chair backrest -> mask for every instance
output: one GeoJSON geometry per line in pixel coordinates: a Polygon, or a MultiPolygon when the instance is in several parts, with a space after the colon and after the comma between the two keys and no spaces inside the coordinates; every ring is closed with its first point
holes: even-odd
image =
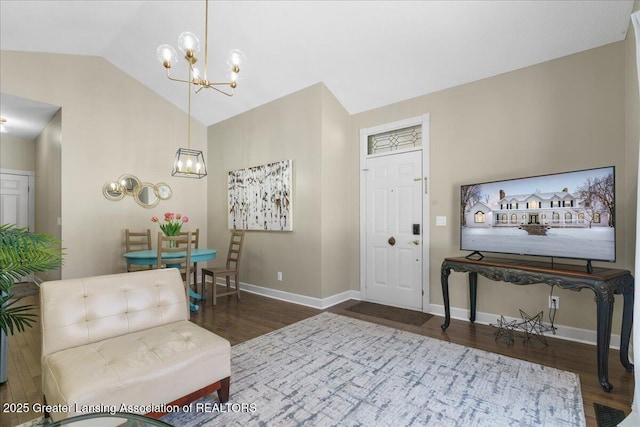
{"type": "Polygon", "coordinates": [[[125,229],[125,240],[126,252],[141,250],[152,250],[151,230],[149,228],[144,232],[133,232],[128,229],[125,229]]]}
{"type": "MultiPolygon", "coordinates": [[[[139,251],[144,250],[152,250],[151,230],[147,229],[143,232],[133,232],[128,229],[125,229],[125,252],[139,251]]],[[[133,265],[127,261],[127,271],[130,272],[144,270],[149,270],[153,266],[133,265]]]]}
{"type": "Polygon", "coordinates": [[[186,270],[186,277],[190,278],[192,239],[191,232],[187,232],[184,236],[180,235],[174,236],[165,236],[162,232],[158,232],[157,261],[156,268],[172,267],[183,268],[186,270]],[[180,255],[176,256],[179,252],[180,255]]]}
{"type": "Polygon", "coordinates": [[[244,234],[245,234],[243,230],[232,230],[230,240],[229,249],[227,257],[226,268],[236,270],[234,271],[239,271],[240,260],[243,246],[244,238],[244,234]]]}
{"type": "MultiPolygon", "coordinates": [[[[199,228],[195,228],[197,229],[193,232],[191,232],[191,237],[192,249],[198,249],[199,247],[199,228]]],[[[188,232],[181,232],[177,235],[186,237],[188,232]]]]}

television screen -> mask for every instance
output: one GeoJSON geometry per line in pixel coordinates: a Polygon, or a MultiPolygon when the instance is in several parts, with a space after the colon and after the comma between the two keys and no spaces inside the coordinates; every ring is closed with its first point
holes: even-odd
{"type": "Polygon", "coordinates": [[[462,185],[460,205],[461,217],[460,250],[477,252],[486,252],[593,260],[614,262],[616,258],[615,241],[615,166],[598,168],[499,181],[462,185]]]}

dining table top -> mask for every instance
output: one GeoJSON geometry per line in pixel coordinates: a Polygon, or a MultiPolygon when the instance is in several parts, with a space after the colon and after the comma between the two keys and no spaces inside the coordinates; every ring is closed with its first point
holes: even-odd
{"type": "MultiPolygon", "coordinates": [[[[144,250],[140,251],[133,251],[122,254],[131,265],[155,265],[157,262],[157,250],[144,250]]],[[[191,249],[191,262],[199,262],[212,260],[216,258],[217,250],[213,249],[201,248],[195,249],[191,249]]],[[[164,259],[181,258],[185,256],[185,252],[170,252],[162,254],[164,259]]]]}

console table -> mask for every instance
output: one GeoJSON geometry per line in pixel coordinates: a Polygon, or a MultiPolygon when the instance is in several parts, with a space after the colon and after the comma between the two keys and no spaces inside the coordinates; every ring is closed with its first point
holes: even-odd
{"type": "Polygon", "coordinates": [[[441,326],[445,331],[450,323],[450,308],[448,278],[452,270],[458,272],[465,272],[469,274],[470,305],[470,321],[474,323],[476,314],[477,276],[479,274],[491,280],[508,282],[518,285],[525,285],[542,283],[576,291],[586,288],[594,291],[597,311],[597,365],[599,382],[605,391],[609,391],[614,387],[608,380],[608,359],[614,303],[614,294],[622,294],[624,299],[620,351],[620,361],[628,372],[633,371],[633,365],[629,362],[628,353],[633,317],[634,289],[634,279],[628,270],[599,268],[595,267],[590,274],[584,266],[498,258],[485,258],[477,260],[460,257],[453,257],[444,259],[441,269],[441,282],[445,312],[445,322],[441,326]]]}

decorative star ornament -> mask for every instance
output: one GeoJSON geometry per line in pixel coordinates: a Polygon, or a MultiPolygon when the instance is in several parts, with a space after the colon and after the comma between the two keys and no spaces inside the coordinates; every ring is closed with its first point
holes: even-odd
{"type": "Polygon", "coordinates": [[[507,344],[507,346],[511,346],[514,342],[514,335],[517,324],[517,320],[508,321],[501,315],[497,325],[491,324],[490,326],[497,328],[494,334],[496,341],[501,340],[507,344]]]}
{"type": "Polygon", "coordinates": [[[544,335],[544,330],[546,329],[542,323],[543,315],[543,311],[541,311],[537,314],[535,316],[531,316],[524,312],[523,310],[519,309],[520,314],[523,320],[517,324],[518,328],[524,331],[523,343],[527,343],[531,337],[535,337],[546,346],[548,346],[547,340],[544,335]]]}

